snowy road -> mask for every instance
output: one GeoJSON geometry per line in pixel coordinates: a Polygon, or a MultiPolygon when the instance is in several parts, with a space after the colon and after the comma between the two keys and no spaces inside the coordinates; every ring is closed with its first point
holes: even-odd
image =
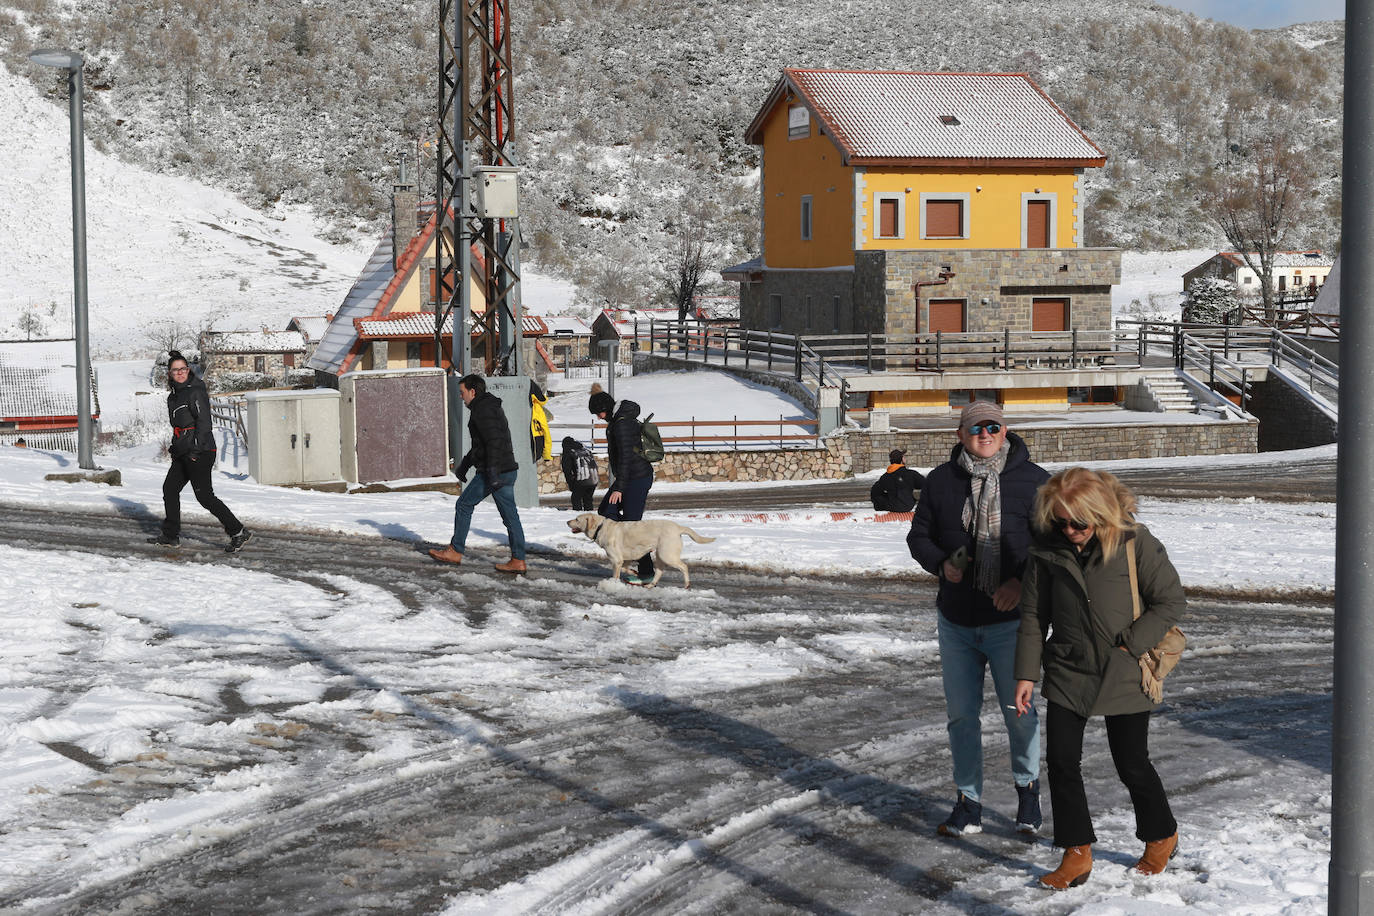
{"type": "Polygon", "coordinates": [[[1193,642],[1156,723],[1154,753],[1184,831],[1177,869],[1147,882],[1126,874],[1139,846],[1099,728],[1090,728],[1085,764],[1101,842],[1092,882],[1075,892],[1049,897],[1031,884],[1058,860],[1045,837],[1025,843],[1004,816],[1015,802],[996,710],[988,705],[987,833],[959,842],[933,835],[950,804],[943,706],[934,641],[933,588],[920,581],[794,577],[765,581],[744,573],[711,569],[694,589],[639,590],[608,583],[594,559],[543,557],[529,579],[498,578],[479,550],[463,568],[437,568],[411,542],[266,530],[240,558],[223,555],[220,532],[190,526],[183,551],[168,554],[143,544],[134,519],[12,508],[0,533],[0,562],[29,583],[38,609],[60,594],[66,603],[50,621],[52,658],[9,658],[0,703],[42,705],[25,736],[36,753],[65,757],[71,777],[31,787],[11,766],[0,816],[0,906],[24,912],[141,913],[759,913],[1120,912],[1123,906],[1213,912],[1323,912],[1329,838],[1330,606],[1194,602],[1185,625],[1193,642]],[[161,726],[114,767],[81,743],[81,723],[103,714],[161,726]],[[89,580],[94,572],[104,586],[99,594],[73,596],[61,580],[89,580]]]}

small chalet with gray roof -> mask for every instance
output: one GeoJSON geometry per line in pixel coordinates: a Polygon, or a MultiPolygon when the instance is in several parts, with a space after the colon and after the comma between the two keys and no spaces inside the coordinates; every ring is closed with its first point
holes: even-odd
{"type": "MultiPolygon", "coordinates": [[[[13,446],[20,437],[30,447],[76,452],[78,418],[75,361],[75,342],[71,340],[0,342],[0,444],[13,446]]],[[[100,416],[98,389],[93,370],[91,389],[92,419],[98,424],[100,416]]]]}
{"type": "Polygon", "coordinates": [[[847,71],[787,68],[769,92],[744,136],[761,148],[761,255],[721,272],[741,284],[740,323],[744,328],[801,334],[874,333],[898,343],[936,332],[1104,329],[1111,325],[1110,291],[1120,276],[1120,251],[1085,247],[1083,175],[1105,163],[1106,155],[1026,74],[847,71]]]}

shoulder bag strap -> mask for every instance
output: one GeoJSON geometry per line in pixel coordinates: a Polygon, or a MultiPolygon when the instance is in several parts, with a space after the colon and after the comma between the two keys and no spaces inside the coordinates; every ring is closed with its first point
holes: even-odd
{"type": "Polygon", "coordinates": [[[1141,604],[1139,592],[1135,545],[1135,541],[1133,537],[1126,546],[1128,574],[1131,591],[1133,614],[1133,621],[1141,616],[1141,604]]]}

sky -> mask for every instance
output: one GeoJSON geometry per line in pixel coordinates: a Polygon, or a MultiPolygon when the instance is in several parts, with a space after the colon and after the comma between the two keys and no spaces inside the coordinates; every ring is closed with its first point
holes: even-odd
{"type": "Polygon", "coordinates": [[[1345,0],[1177,0],[1168,5],[1200,16],[1252,29],[1277,28],[1304,22],[1345,19],[1345,0]]]}

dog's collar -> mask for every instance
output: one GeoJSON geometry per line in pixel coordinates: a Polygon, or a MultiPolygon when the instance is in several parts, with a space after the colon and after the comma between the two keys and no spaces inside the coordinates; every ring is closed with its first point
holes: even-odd
{"type": "Polygon", "coordinates": [[[592,529],[588,532],[590,538],[594,540],[598,536],[599,532],[606,522],[608,520],[603,517],[598,516],[596,527],[592,529]]]}

